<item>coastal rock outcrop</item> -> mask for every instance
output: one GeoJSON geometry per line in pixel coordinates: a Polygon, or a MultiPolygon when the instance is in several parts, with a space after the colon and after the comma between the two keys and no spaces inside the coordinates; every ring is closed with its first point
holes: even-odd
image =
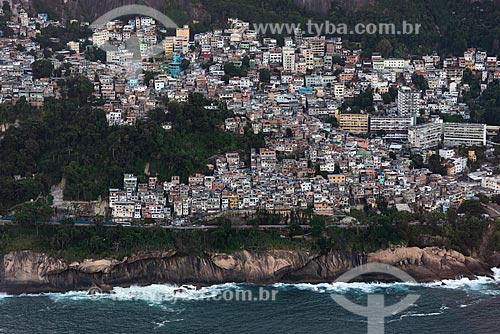
{"type": "MultiPolygon", "coordinates": [[[[43,289],[49,291],[54,291],[59,289],[51,290],[49,279],[49,275],[56,275],[64,272],[68,270],[68,265],[62,261],[53,258],[41,253],[36,253],[28,251],[23,251],[19,252],[15,252],[4,255],[0,263],[0,291],[4,291],[1,287],[6,287],[12,286],[16,293],[19,286],[19,292],[31,292],[33,288],[36,290],[40,287],[44,287],[43,289]]],[[[6,292],[10,290],[7,287],[6,292]]]]}
{"type": "Polygon", "coordinates": [[[382,250],[375,253],[368,254],[368,262],[379,262],[389,264],[398,267],[408,273],[418,281],[433,281],[443,279],[453,279],[459,277],[467,277],[472,279],[478,276],[488,276],[492,273],[488,265],[477,259],[471,257],[467,257],[457,251],[444,249],[436,247],[428,247],[423,249],[416,247],[409,247],[405,248],[399,248],[382,250]]]}
{"type": "Polygon", "coordinates": [[[31,293],[76,290],[84,290],[94,287],[127,286],[160,283],[209,285],[228,282],[266,284],[278,282],[309,282],[314,283],[332,281],[345,272],[363,263],[380,262],[396,266],[407,272],[418,281],[432,281],[442,279],[451,279],[461,276],[472,278],[481,275],[492,275],[489,267],[480,261],[452,250],[446,250],[435,247],[424,248],[410,247],[383,250],[368,254],[361,254],[337,251],[322,255],[313,255],[305,251],[294,250],[242,251],[231,254],[207,254],[200,256],[178,254],[174,251],[140,253],[120,261],[112,259],[86,260],[69,264],[44,254],[27,251],[9,253],[0,258],[0,291],[11,293],[31,293]]]}

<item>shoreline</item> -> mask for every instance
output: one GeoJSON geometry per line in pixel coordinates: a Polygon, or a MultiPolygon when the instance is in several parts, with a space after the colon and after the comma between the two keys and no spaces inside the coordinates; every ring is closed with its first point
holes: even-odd
{"type": "MultiPolygon", "coordinates": [[[[159,283],[155,282],[146,284],[129,284],[107,287],[96,295],[112,295],[116,293],[115,288],[129,289],[134,288],[146,288],[154,286],[165,286],[175,288],[182,288],[186,286],[195,287],[194,291],[199,291],[204,288],[217,288],[225,285],[248,286],[270,288],[280,288],[283,286],[295,286],[307,284],[313,287],[323,285],[347,284],[348,285],[352,284],[352,288],[356,288],[355,284],[366,284],[367,286],[380,285],[384,287],[388,285],[403,285],[436,288],[453,286],[453,283],[459,283],[465,279],[472,284],[484,284],[483,279],[491,279],[491,283],[500,282],[500,275],[492,275],[490,276],[480,276],[470,279],[466,277],[451,279],[446,279],[431,281],[403,282],[395,280],[355,280],[348,282],[333,282],[323,281],[309,282],[305,281],[301,282],[279,282],[260,284],[261,283],[238,282],[229,282],[213,284],[185,283],[181,285],[172,283],[159,283]]],[[[73,293],[78,293],[87,292],[87,289],[76,289],[62,290],[52,289],[46,290],[28,289],[28,291],[7,288],[0,286],[0,297],[23,297],[25,296],[32,297],[44,296],[50,294],[59,294],[63,295],[73,293]]],[[[496,270],[500,273],[500,268],[491,268],[496,270]]],[[[96,294],[87,294],[90,296],[96,294]]]]}
{"type": "MultiPolygon", "coordinates": [[[[173,251],[143,253],[120,261],[113,259],[87,260],[69,264],[41,253],[26,251],[6,254],[0,262],[0,292],[16,295],[36,293],[51,293],[75,291],[85,291],[96,287],[106,293],[116,287],[147,286],[155,284],[186,285],[204,287],[229,283],[242,284],[269,285],[280,283],[289,284],[298,284],[305,283],[314,284],[331,283],[344,273],[362,264],[377,262],[392,265],[404,271],[414,278],[417,283],[431,283],[448,279],[488,277],[492,279],[494,274],[492,270],[495,266],[453,251],[432,247],[422,249],[415,247],[401,247],[368,254],[362,254],[343,252],[334,252],[324,255],[312,255],[303,251],[275,250],[256,252],[243,251],[232,254],[205,254],[204,256],[180,255],[173,251]]],[[[393,283],[400,281],[384,275],[370,275],[355,281],[393,283]]]]}

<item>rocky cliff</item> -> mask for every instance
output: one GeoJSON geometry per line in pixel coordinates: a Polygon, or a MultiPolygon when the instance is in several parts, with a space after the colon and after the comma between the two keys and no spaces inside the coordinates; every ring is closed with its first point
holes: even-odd
{"type": "Polygon", "coordinates": [[[26,251],[9,253],[0,260],[0,291],[10,293],[32,293],[77,290],[84,290],[96,286],[107,289],[113,286],[145,285],[154,283],[193,284],[205,285],[229,282],[265,284],[277,282],[319,282],[332,281],[347,270],[366,262],[380,262],[394,265],[406,271],[418,281],[429,281],[454,278],[460,275],[473,278],[479,275],[492,275],[489,267],[480,261],[463,255],[457,252],[434,248],[419,249],[415,247],[381,251],[365,255],[341,252],[332,252],[326,255],[314,256],[302,251],[276,250],[257,252],[242,251],[234,254],[208,254],[204,256],[190,256],[178,254],[174,251],[145,253],[119,261],[106,259],[77,262],[69,264],[40,253],[26,251]]]}
{"type": "MultiPolygon", "coordinates": [[[[124,5],[137,4],[145,5],[156,9],[162,11],[168,8],[179,8],[189,19],[206,23],[213,21],[213,15],[219,13],[210,13],[208,9],[211,0],[108,0],[104,1],[88,0],[7,0],[12,5],[19,5],[32,13],[39,12],[48,12],[64,19],[73,18],[78,18],[95,19],[110,10],[124,5]]],[[[369,4],[381,6],[387,6],[387,3],[379,0],[293,0],[290,5],[294,6],[299,10],[318,15],[326,18],[333,8],[339,7],[351,11],[355,11],[361,8],[365,8],[369,4]]],[[[240,4],[227,0],[226,2],[222,2],[227,8],[229,12],[237,11],[240,4]]],[[[496,5],[500,5],[500,0],[492,0],[496,5]]],[[[262,2],[255,1],[255,5],[259,6],[262,2]]],[[[478,0],[468,0],[471,2],[478,0]]]]}
{"type": "MultiPolygon", "coordinates": [[[[167,5],[167,0],[109,0],[103,1],[85,0],[9,0],[12,5],[19,5],[24,9],[31,13],[44,12],[48,12],[56,17],[66,19],[74,18],[81,19],[94,19],[113,9],[126,5],[139,4],[154,8],[160,11],[164,11],[167,5]]],[[[174,0],[169,3],[171,3],[176,7],[182,9],[186,16],[192,19],[205,22],[211,19],[204,10],[202,3],[189,0],[174,0]]]]}
{"type": "MultiPolygon", "coordinates": [[[[189,19],[206,23],[213,21],[212,13],[207,10],[210,6],[208,5],[211,0],[191,1],[193,0],[173,0],[169,1],[163,0],[108,0],[104,1],[84,0],[10,0],[12,5],[18,5],[32,13],[40,11],[44,11],[66,19],[71,18],[79,18],[95,19],[106,12],[124,5],[139,4],[154,8],[160,11],[164,11],[169,7],[179,8],[189,19]]],[[[307,11],[322,15],[326,15],[331,8],[332,0],[293,0],[294,4],[299,8],[307,11]]],[[[233,10],[237,5],[232,5],[231,1],[227,1],[228,8],[233,6],[233,10]]],[[[357,2],[366,0],[354,0],[357,2]]],[[[256,6],[260,5],[257,2],[256,6]]]]}

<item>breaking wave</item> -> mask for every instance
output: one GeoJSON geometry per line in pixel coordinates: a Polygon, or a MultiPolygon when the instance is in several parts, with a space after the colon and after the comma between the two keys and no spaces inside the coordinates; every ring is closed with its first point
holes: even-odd
{"type": "Polygon", "coordinates": [[[239,290],[241,287],[233,282],[224,284],[198,288],[194,286],[188,285],[179,286],[162,284],[155,284],[147,286],[115,287],[109,294],[105,293],[98,293],[89,295],[87,291],[73,291],[65,293],[50,293],[45,295],[55,301],[64,301],[71,300],[75,301],[82,300],[102,300],[125,301],[144,301],[150,304],[175,303],[179,301],[200,300],[207,300],[221,295],[224,291],[231,290],[239,290]]]}
{"type": "Polygon", "coordinates": [[[466,292],[473,292],[488,295],[500,295],[500,268],[492,268],[493,273],[493,277],[480,276],[472,280],[467,278],[443,280],[429,283],[409,283],[401,282],[389,283],[373,282],[369,283],[361,282],[352,282],[346,283],[342,282],[311,284],[306,283],[294,284],[277,283],[272,286],[279,289],[293,289],[310,291],[320,293],[345,293],[349,292],[356,293],[373,293],[382,292],[389,289],[390,291],[399,292],[409,291],[413,288],[426,288],[447,289],[458,290],[466,292]]]}
{"type": "MultiPolygon", "coordinates": [[[[226,284],[214,285],[206,287],[198,287],[187,285],[179,286],[163,284],[155,284],[147,286],[114,287],[111,294],[101,294],[89,295],[87,291],[71,291],[66,293],[26,294],[18,297],[34,297],[45,296],[54,301],[106,300],[121,301],[143,301],[153,305],[168,303],[175,303],[179,301],[190,301],[207,300],[219,296],[227,290],[241,290],[253,287],[249,285],[230,283],[226,284]]],[[[371,283],[357,282],[346,283],[342,282],[312,284],[306,283],[293,284],[277,283],[266,287],[270,289],[311,291],[316,293],[337,294],[353,293],[357,294],[382,293],[386,291],[408,293],[417,288],[448,289],[493,296],[500,295],[500,268],[493,268],[493,278],[487,277],[479,277],[473,281],[467,278],[452,280],[445,280],[428,283],[405,283],[401,282],[391,283],[383,283],[375,282],[371,283]]],[[[14,296],[0,293],[0,301],[14,296]]],[[[409,314],[405,316],[420,316],[413,314],[409,314]]]]}

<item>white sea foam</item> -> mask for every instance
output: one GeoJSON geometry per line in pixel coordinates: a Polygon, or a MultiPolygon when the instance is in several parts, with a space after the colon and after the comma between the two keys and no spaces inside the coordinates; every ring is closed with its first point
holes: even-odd
{"type": "Polygon", "coordinates": [[[500,295],[500,278],[496,273],[494,278],[480,276],[472,280],[468,278],[464,278],[455,280],[444,280],[432,283],[422,284],[422,286],[432,288],[439,288],[446,289],[459,290],[467,292],[484,294],[489,295],[500,295]]]}
{"type": "Polygon", "coordinates": [[[182,321],[185,320],[181,318],[179,319],[169,319],[161,321],[153,321],[152,323],[157,326],[156,327],[157,329],[163,327],[167,324],[169,323],[182,321]]]}
{"type": "Polygon", "coordinates": [[[500,282],[500,268],[493,268],[491,269],[493,273],[493,275],[495,280],[500,282]]]}
{"type": "Polygon", "coordinates": [[[402,318],[407,317],[421,317],[434,316],[438,316],[444,313],[440,312],[436,312],[426,313],[417,313],[409,312],[401,315],[402,318]]]}
{"type": "Polygon", "coordinates": [[[332,283],[323,283],[315,284],[305,283],[293,284],[277,283],[272,286],[279,289],[296,289],[305,291],[309,291],[321,293],[346,293],[350,291],[354,292],[369,293],[373,293],[382,287],[382,283],[372,283],[352,282],[348,283],[342,282],[336,282],[332,283]]]}
{"type": "Polygon", "coordinates": [[[14,296],[10,295],[9,295],[5,293],[0,293],[0,301],[6,299],[6,298],[10,298],[14,296]]]}
{"type": "MultiPolygon", "coordinates": [[[[21,297],[28,297],[47,296],[55,301],[76,300],[99,300],[104,299],[120,301],[142,300],[152,305],[181,300],[205,300],[218,296],[228,290],[245,289],[244,285],[233,283],[228,283],[198,288],[192,286],[179,286],[164,284],[157,284],[146,286],[132,286],[127,288],[115,287],[110,294],[88,295],[87,291],[72,291],[64,293],[30,294],[21,295],[21,297]]],[[[279,283],[274,284],[269,287],[281,290],[295,289],[305,291],[330,294],[335,293],[361,293],[365,294],[388,291],[409,292],[415,287],[442,289],[450,289],[489,295],[500,295],[500,268],[493,268],[493,278],[487,277],[479,277],[473,280],[466,278],[454,280],[445,280],[428,283],[407,283],[401,282],[391,283],[339,282],[314,284],[304,283],[295,284],[279,283]]],[[[14,296],[0,293],[0,300],[14,296]]]]}
{"type": "Polygon", "coordinates": [[[413,311],[406,312],[400,315],[395,319],[389,320],[388,323],[399,321],[401,321],[405,318],[410,317],[420,317],[439,316],[443,314],[444,314],[444,310],[440,309],[440,312],[420,313],[413,311]]]}
{"type": "Polygon", "coordinates": [[[413,283],[401,282],[387,283],[373,282],[369,283],[359,282],[353,282],[345,283],[341,282],[312,284],[303,283],[297,284],[290,284],[278,283],[273,285],[273,287],[285,289],[289,289],[294,288],[300,290],[306,290],[321,293],[341,293],[352,292],[371,293],[388,290],[404,291],[408,291],[413,287],[448,289],[459,290],[469,292],[476,292],[489,295],[500,295],[500,268],[492,268],[493,274],[493,278],[490,277],[480,276],[475,279],[464,278],[458,279],[453,279],[437,281],[429,283],[413,283]]]}
{"type": "Polygon", "coordinates": [[[369,283],[365,282],[334,282],[332,283],[308,284],[309,283],[291,284],[277,283],[272,286],[276,288],[306,290],[320,293],[337,293],[341,294],[350,292],[355,293],[365,293],[363,294],[380,292],[388,290],[390,291],[405,292],[409,291],[411,286],[419,284],[397,282],[391,283],[373,282],[369,283]]]}
{"type": "Polygon", "coordinates": [[[149,305],[157,305],[166,302],[174,303],[181,300],[201,300],[208,299],[219,296],[223,292],[231,289],[234,290],[240,289],[239,285],[232,283],[216,285],[198,288],[194,286],[182,286],[155,284],[147,286],[115,287],[110,294],[96,294],[90,295],[85,291],[73,291],[65,293],[50,293],[45,295],[55,301],[102,300],[129,301],[144,301],[149,303],[149,305]]]}

